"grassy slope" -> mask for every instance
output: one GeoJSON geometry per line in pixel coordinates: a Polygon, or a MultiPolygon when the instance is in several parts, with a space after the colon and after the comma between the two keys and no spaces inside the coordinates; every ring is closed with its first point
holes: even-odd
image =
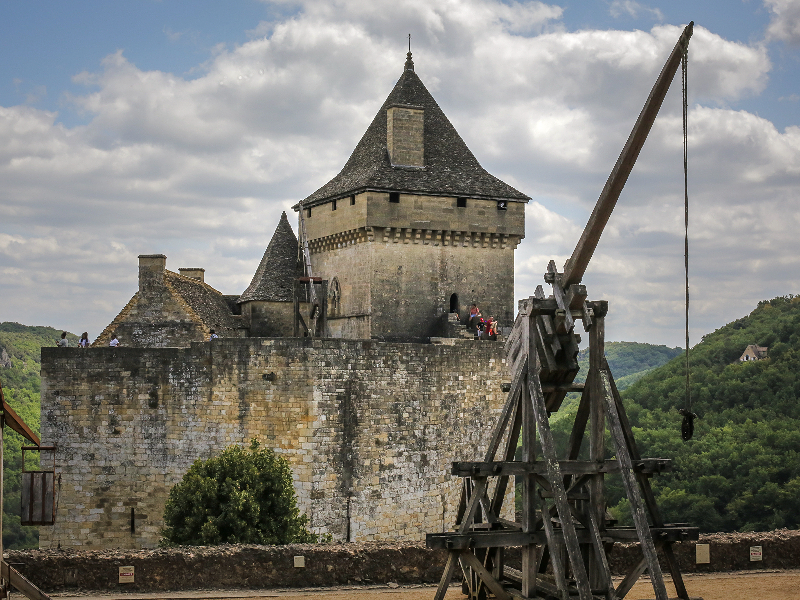
{"type": "MultiPolygon", "coordinates": [[[[675,357],[683,354],[683,349],[635,342],[607,342],[605,346],[605,354],[619,390],[623,390],[654,369],[666,363],[675,357]]],[[[573,393],[568,395],[559,411],[551,416],[551,421],[556,422],[564,418],[569,418],[577,409],[581,394],[573,393]]],[[[580,369],[575,381],[580,383],[585,381],[589,366],[589,354],[588,348],[580,351],[578,358],[580,369]]]]}

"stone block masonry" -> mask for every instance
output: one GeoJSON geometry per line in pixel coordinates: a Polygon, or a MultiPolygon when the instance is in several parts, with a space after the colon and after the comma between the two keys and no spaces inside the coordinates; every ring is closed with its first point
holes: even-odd
{"type": "MultiPolygon", "coordinates": [[[[273,546],[229,545],[214,547],[184,547],[137,551],[94,551],[63,549],[9,551],[6,559],[31,581],[48,593],[59,592],[73,593],[77,590],[119,594],[130,592],[148,593],[185,590],[228,590],[282,588],[363,584],[414,584],[439,582],[447,556],[447,551],[426,549],[422,543],[360,542],[362,543],[273,546]],[[119,584],[118,575],[120,566],[135,566],[135,582],[119,584]],[[299,568],[294,566],[294,556],[304,556],[305,567],[299,568]]],[[[695,542],[676,543],[673,548],[682,572],[768,571],[800,568],[800,531],[779,530],[766,533],[702,535],[698,543],[710,545],[711,564],[695,565],[695,542]],[[755,544],[763,548],[764,562],[749,562],[749,548],[755,544]]],[[[609,554],[612,575],[622,576],[641,560],[641,550],[637,544],[616,544],[609,554]]],[[[506,556],[507,564],[513,568],[521,567],[519,551],[515,547],[506,556]]],[[[695,586],[687,584],[690,594],[695,586]]]]}
{"type": "Polygon", "coordinates": [[[452,527],[460,480],[449,475],[452,460],[482,459],[488,434],[506,397],[500,387],[508,377],[501,343],[464,340],[449,346],[386,343],[364,340],[269,338],[223,339],[194,343],[188,348],[142,348],[42,349],[42,441],[57,446],[56,463],[61,476],[56,526],[40,528],[40,547],[151,548],[158,544],[166,496],[196,459],[210,457],[231,444],[247,445],[253,437],[287,457],[292,467],[300,508],[308,515],[313,532],[331,535],[335,541],[422,540],[426,533],[452,527]]]}

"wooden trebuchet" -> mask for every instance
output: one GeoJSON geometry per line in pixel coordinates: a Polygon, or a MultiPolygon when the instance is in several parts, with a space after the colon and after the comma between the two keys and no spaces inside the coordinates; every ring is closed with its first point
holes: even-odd
{"type": "Polygon", "coordinates": [[[491,435],[483,462],[453,462],[452,474],[462,478],[462,489],[454,531],[427,535],[427,546],[449,550],[449,558],[434,598],[442,600],[459,565],[469,598],[476,600],[487,598],[489,593],[498,598],[606,600],[623,599],[643,572],[648,572],[656,600],[668,599],[657,552],[661,551],[679,598],[689,600],[671,544],[698,538],[698,529],[682,524],[664,524],[649,482],[652,475],[672,469],[668,458],[641,458],[622,402],[604,356],[604,333],[607,302],[587,300],[586,288],[579,283],[620,192],[649,131],[693,30],[688,24],[655,85],[574,252],[561,274],[552,260],[544,277],[554,291],[548,298],[540,285],[533,296],[520,302],[519,312],[505,348],[512,381],[508,398],[491,435]],[[548,419],[569,391],[581,391],[581,397],[564,458],[558,458],[548,419]],[[619,527],[606,511],[605,475],[619,476],[630,504],[633,527],[619,527]],[[639,542],[642,558],[614,588],[607,555],[616,542],[639,542]],[[589,336],[590,365],[585,385],[575,385],[579,338],[574,325],[580,320],[589,336]],[[522,489],[522,510],[512,519],[504,518],[503,505],[512,477],[522,489]],[[506,563],[506,547],[521,546],[521,564],[515,569],[506,563]],[[610,433],[616,459],[606,455],[606,428],[610,433]]]}

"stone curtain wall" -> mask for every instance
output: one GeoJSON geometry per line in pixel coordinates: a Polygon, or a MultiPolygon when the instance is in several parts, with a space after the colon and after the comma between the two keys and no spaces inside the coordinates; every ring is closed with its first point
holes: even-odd
{"type": "Polygon", "coordinates": [[[372,341],[247,338],[195,343],[188,349],[95,348],[87,350],[48,348],[42,349],[42,441],[57,444],[56,464],[61,476],[57,525],[41,528],[41,547],[145,548],[157,546],[166,496],[196,458],[206,458],[230,444],[246,444],[254,437],[285,455],[292,465],[299,502],[315,533],[330,533],[334,540],[422,540],[425,533],[451,527],[458,481],[449,475],[451,461],[479,459],[505,397],[500,386],[507,378],[501,343],[464,341],[451,346],[381,343],[372,341]]]}

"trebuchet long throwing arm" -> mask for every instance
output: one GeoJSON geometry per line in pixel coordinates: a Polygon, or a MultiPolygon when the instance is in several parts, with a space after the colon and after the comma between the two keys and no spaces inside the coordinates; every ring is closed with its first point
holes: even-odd
{"type": "Polygon", "coordinates": [[[685,28],[669,57],[652,89],[648,98],[610,175],[599,197],[587,224],[570,258],[565,264],[562,282],[564,288],[580,283],[606,224],[650,131],[683,56],[687,49],[693,30],[693,22],[690,22],[685,28]]]}

